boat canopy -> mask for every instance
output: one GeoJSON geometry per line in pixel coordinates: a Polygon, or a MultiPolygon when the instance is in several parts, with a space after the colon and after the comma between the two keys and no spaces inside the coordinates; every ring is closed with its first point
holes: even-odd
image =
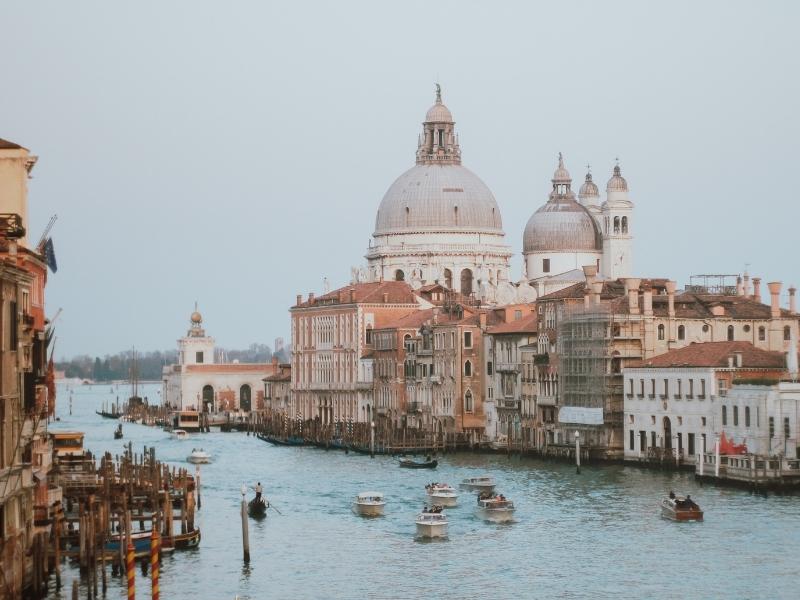
{"type": "Polygon", "coordinates": [[[384,495],[382,492],[372,491],[365,491],[367,492],[362,492],[357,495],[358,499],[361,500],[383,499],[384,495]]]}

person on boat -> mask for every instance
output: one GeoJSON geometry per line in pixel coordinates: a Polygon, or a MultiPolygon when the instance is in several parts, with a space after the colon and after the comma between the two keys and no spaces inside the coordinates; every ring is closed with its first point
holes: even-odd
{"type": "Polygon", "coordinates": [[[672,500],[675,500],[676,497],[674,491],[670,490],[669,494],[669,498],[672,500]]]}
{"type": "Polygon", "coordinates": [[[256,495],[255,500],[256,502],[260,502],[262,494],[263,489],[261,484],[262,483],[258,482],[254,489],[255,489],[256,495]]]}
{"type": "Polygon", "coordinates": [[[688,508],[692,509],[699,508],[697,504],[692,500],[690,495],[687,494],[686,500],[685,502],[688,508]]]}

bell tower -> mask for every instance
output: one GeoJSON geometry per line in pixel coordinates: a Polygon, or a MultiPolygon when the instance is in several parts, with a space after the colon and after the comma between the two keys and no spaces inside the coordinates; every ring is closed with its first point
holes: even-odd
{"type": "Polygon", "coordinates": [[[632,220],[634,205],[629,199],[627,182],[621,175],[621,169],[617,162],[606,188],[607,198],[601,208],[603,247],[600,272],[602,276],[611,279],[631,277],[633,268],[633,225],[632,220]]]}
{"type": "Polygon", "coordinates": [[[195,308],[190,317],[190,327],[186,336],[178,340],[179,362],[180,365],[214,364],[214,354],[215,340],[211,337],[206,336],[205,330],[202,326],[203,319],[201,314],[197,309],[197,304],[195,304],[195,308]]]}

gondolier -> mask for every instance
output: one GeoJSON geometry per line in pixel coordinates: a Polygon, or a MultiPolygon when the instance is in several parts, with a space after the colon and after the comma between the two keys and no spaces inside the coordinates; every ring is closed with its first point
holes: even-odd
{"type": "Polygon", "coordinates": [[[263,490],[262,486],[260,482],[258,482],[254,489],[255,489],[256,494],[255,501],[260,502],[263,490]]]}

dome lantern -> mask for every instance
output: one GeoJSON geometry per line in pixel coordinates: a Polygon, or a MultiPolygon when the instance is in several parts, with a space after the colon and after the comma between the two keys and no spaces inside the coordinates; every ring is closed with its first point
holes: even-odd
{"type": "Polygon", "coordinates": [[[454,131],[454,122],[450,110],[442,103],[441,92],[441,87],[437,82],[435,104],[427,111],[423,125],[423,135],[419,138],[416,159],[416,164],[461,164],[461,156],[458,138],[454,131]]]}

